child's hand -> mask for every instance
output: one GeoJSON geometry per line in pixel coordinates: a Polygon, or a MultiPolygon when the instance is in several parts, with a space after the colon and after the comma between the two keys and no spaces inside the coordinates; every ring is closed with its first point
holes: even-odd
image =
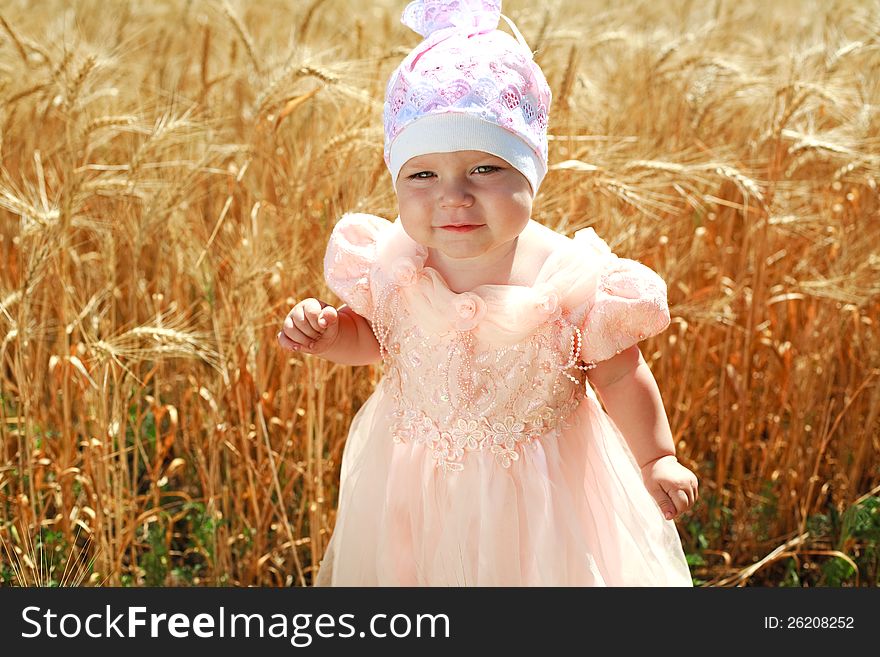
{"type": "Polygon", "coordinates": [[[292,309],[284,321],[282,330],[278,335],[278,341],[282,348],[292,351],[297,351],[310,354],[319,355],[329,350],[335,342],[339,333],[339,320],[336,308],[314,298],[307,298],[297,303],[292,309]]]}
{"type": "Polygon", "coordinates": [[[694,473],[678,462],[674,455],[666,455],[644,465],[641,469],[642,478],[647,489],[658,503],[662,512],[667,519],[675,518],[692,507],[698,496],[698,482],[694,473]]]}

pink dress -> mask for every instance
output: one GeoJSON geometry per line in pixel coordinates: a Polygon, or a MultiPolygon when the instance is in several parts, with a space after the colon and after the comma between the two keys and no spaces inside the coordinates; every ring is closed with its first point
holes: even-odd
{"type": "Polygon", "coordinates": [[[578,231],[573,240],[560,235],[559,245],[545,261],[533,286],[483,285],[461,295],[450,290],[436,269],[424,266],[427,251],[408,236],[400,225],[372,215],[346,214],[331,234],[324,264],[329,287],[356,312],[371,321],[384,359],[384,377],[352,421],[342,460],[338,515],[316,584],[348,586],[559,586],[692,585],[675,523],[665,519],[642,482],[638,468],[618,429],[601,407],[577,363],[602,361],[669,326],[665,283],[655,272],[635,261],[616,257],[592,229],[578,231]]]}

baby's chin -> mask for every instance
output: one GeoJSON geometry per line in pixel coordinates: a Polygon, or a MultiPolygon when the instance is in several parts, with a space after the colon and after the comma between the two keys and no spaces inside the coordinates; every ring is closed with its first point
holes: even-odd
{"type": "Polygon", "coordinates": [[[485,246],[471,242],[452,242],[448,243],[435,243],[430,248],[442,255],[446,258],[452,260],[471,261],[476,260],[488,254],[491,249],[485,246]]]}

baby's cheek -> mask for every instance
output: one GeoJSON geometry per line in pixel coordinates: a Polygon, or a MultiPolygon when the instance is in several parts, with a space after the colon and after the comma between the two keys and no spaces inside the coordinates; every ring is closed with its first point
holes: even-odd
{"type": "Polygon", "coordinates": [[[430,219],[425,220],[424,218],[416,217],[411,213],[406,213],[404,208],[400,208],[400,215],[401,225],[404,231],[411,239],[420,244],[424,245],[430,239],[430,219]]]}

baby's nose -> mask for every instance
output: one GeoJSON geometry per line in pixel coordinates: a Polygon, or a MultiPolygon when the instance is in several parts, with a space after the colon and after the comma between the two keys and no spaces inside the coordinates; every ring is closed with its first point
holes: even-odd
{"type": "Polygon", "coordinates": [[[441,192],[440,203],[441,207],[467,207],[473,204],[474,199],[472,195],[465,185],[457,184],[449,184],[444,186],[441,192]]]}

